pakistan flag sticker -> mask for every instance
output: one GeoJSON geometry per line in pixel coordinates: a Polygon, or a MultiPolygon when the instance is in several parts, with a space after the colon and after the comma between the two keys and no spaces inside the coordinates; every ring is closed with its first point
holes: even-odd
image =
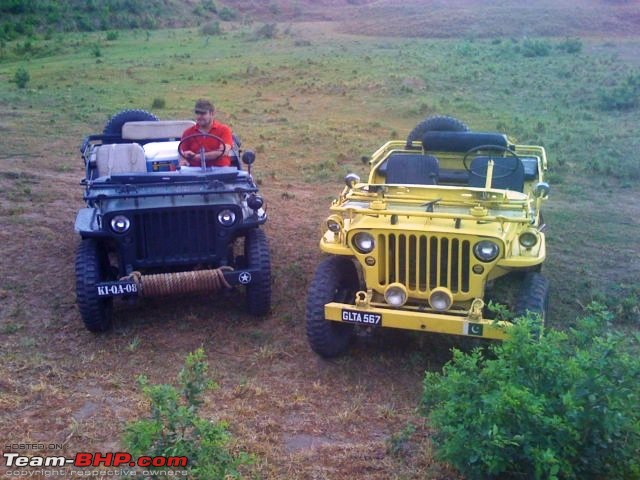
{"type": "Polygon", "coordinates": [[[474,336],[483,336],[483,325],[478,323],[474,323],[467,322],[465,325],[464,330],[464,334],[474,336]]]}

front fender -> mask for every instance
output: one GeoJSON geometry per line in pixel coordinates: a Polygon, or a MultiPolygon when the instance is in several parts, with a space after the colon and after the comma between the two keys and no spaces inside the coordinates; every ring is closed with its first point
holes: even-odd
{"type": "Polygon", "coordinates": [[[75,221],[74,230],[84,238],[91,237],[102,237],[107,235],[101,228],[98,219],[98,213],[96,208],[83,208],[79,210],[75,221]]]}

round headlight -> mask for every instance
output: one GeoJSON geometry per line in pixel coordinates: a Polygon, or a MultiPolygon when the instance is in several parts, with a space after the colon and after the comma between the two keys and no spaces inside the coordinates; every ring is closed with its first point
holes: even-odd
{"type": "Polygon", "coordinates": [[[444,311],[448,310],[451,306],[453,302],[453,298],[451,293],[445,288],[440,287],[433,290],[429,297],[429,303],[434,310],[440,311],[444,311]]]}
{"type": "Polygon", "coordinates": [[[498,255],[500,250],[498,245],[494,242],[488,240],[484,240],[477,243],[473,248],[474,254],[480,261],[486,262],[490,262],[494,260],[498,255]]]}
{"type": "Polygon", "coordinates": [[[393,283],[387,287],[384,293],[384,298],[387,304],[394,307],[399,307],[405,304],[407,300],[408,296],[406,288],[402,284],[398,283],[393,283]]]}
{"type": "Polygon", "coordinates": [[[529,231],[522,233],[519,237],[519,242],[522,246],[526,248],[530,248],[536,245],[538,241],[538,237],[535,233],[529,231]]]}
{"type": "Polygon", "coordinates": [[[262,197],[258,195],[252,194],[247,198],[247,204],[251,209],[256,210],[261,209],[264,203],[264,202],[262,197]]]}
{"type": "Polygon", "coordinates": [[[340,217],[332,215],[326,221],[327,228],[332,232],[335,233],[339,233],[342,227],[342,220],[340,217]]]}
{"type": "Polygon", "coordinates": [[[232,210],[228,209],[224,209],[218,213],[217,217],[220,224],[226,227],[232,226],[236,220],[236,214],[232,210]]]}
{"type": "Polygon", "coordinates": [[[110,224],[112,230],[117,233],[123,233],[127,231],[130,227],[131,223],[127,216],[121,215],[116,215],[111,219],[110,224]]]}
{"type": "Polygon", "coordinates": [[[375,243],[374,239],[372,235],[366,232],[359,232],[354,235],[353,240],[354,247],[361,253],[370,253],[374,249],[375,243]]]}

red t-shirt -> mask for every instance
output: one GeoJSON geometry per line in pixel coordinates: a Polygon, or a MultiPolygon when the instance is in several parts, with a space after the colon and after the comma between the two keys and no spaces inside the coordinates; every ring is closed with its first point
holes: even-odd
{"type": "MultiPolygon", "coordinates": [[[[205,151],[211,151],[220,148],[220,142],[213,138],[201,136],[190,139],[183,144],[182,148],[185,152],[189,150],[196,153],[196,157],[189,161],[191,166],[200,166],[201,162],[199,154],[201,147],[204,147],[205,151]]],[[[222,139],[225,144],[233,146],[232,132],[230,127],[214,120],[208,133],[216,136],[222,139]]],[[[207,160],[207,166],[230,166],[231,162],[227,151],[225,154],[214,161],[207,160]]],[[[182,139],[195,134],[201,133],[197,124],[185,130],[182,136],[182,139]]]]}

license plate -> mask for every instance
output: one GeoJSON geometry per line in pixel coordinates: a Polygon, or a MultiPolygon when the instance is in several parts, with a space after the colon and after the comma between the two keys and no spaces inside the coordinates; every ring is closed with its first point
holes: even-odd
{"type": "Polygon", "coordinates": [[[342,321],[344,322],[364,325],[377,327],[382,326],[382,316],[381,314],[342,309],[342,321]]]}
{"type": "Polygon", "coordinates": [[[122,281],[118,282],[106,282],[96,285],[97,293],[99,297],[110,297],[124,295],[134,295],[138,293],[138,287],[136,283],[132,281],[122,281]]]}

